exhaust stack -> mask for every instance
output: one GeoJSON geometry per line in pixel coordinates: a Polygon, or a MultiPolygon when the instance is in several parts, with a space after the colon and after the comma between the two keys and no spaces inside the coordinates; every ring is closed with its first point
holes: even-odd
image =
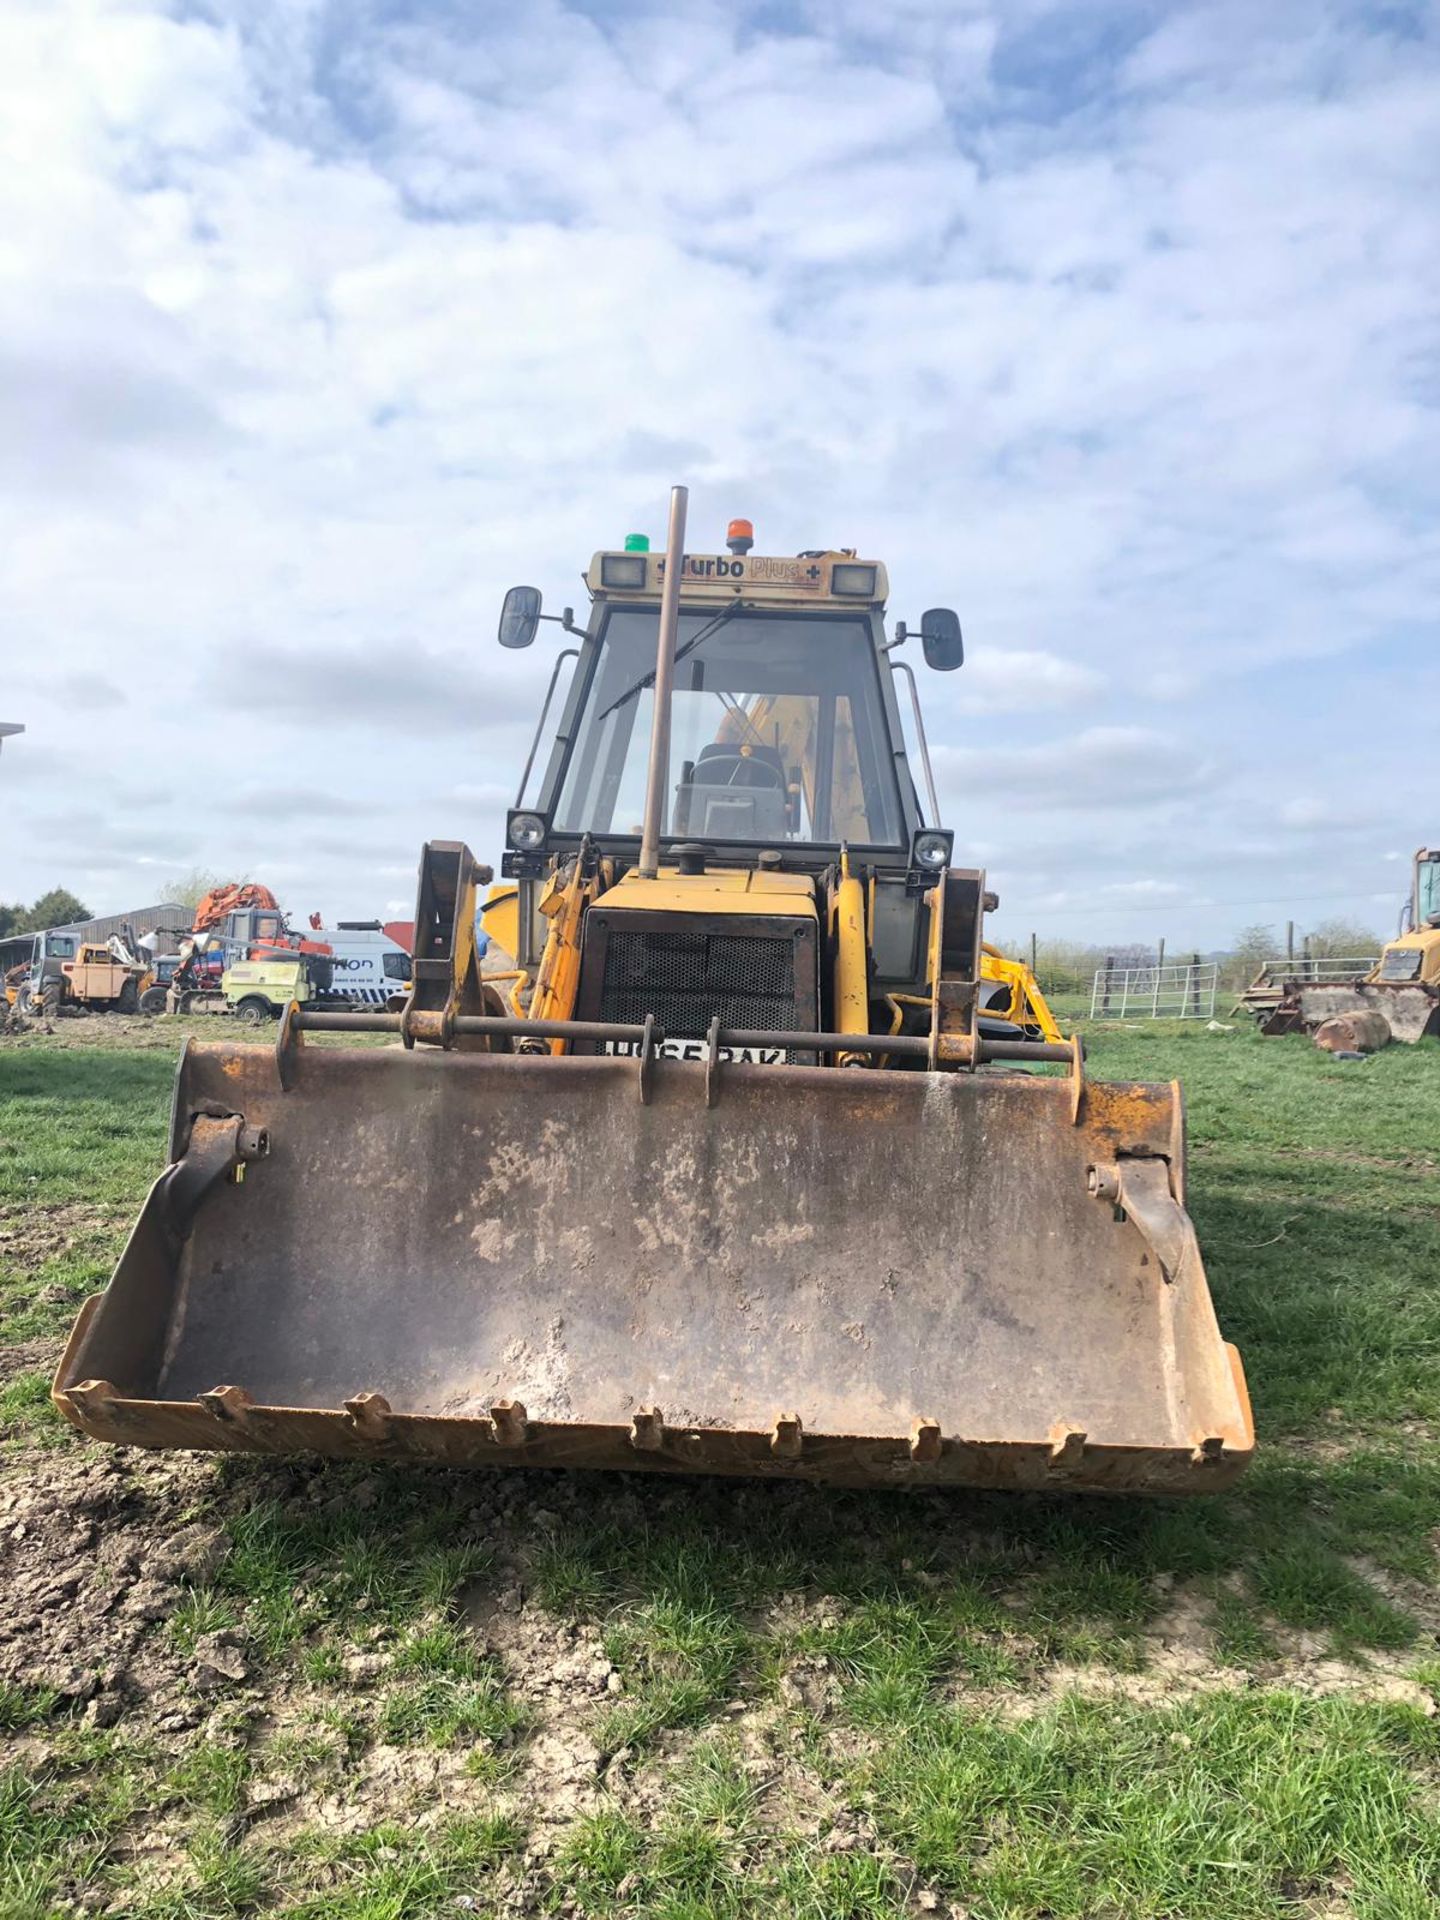
{"type": "Polygon", "coordinates": [[[661,599],[651,739],[638,875],[652,879],[658,876],[660,838],[669,773],[672,699],[681,578],[683,571],[688,488],[676,484],[671,491],[664,580],[661,599]]]}

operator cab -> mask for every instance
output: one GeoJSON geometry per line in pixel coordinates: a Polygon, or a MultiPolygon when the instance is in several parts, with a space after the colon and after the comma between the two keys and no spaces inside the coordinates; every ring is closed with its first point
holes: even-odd
{"type": "MultiPolygon", "coordinates": [[[[896,694],[896,663],[884,630],[885,569],[846,551],[771,557],[750,554],[748,522],[731,525],[729,555],[685,555],[676,635],[661,843],[701,843],[710,865],[754,867],[759,851],[773,851],[788,869],[821,872],[846,848],[873,866],[905,872],[925,823],[911,772],[896,694]]],[[[628,863],[641,843],[652,735],[664,559],[633,536],[625,551],[596,553],[585,576],[593,605],[546,771],[533,806],[521,795],[507,825],[506,877],[537,879],[553,856],[575,851],[586,837],[599,852],[628,863]]],[[[538,591],[519,587],[507,597],[499,638],[508,647],[529,645],[542,616],[538,591]]],[[[943,610],[925,616],[925,650],[932,664],[949,667],[961,661],[958,621],[943,610]]],[[[577,633],[569,609],[557,624],[577,633]]],[[[916,744],[925,755],[916,706],[916,744]]]]}

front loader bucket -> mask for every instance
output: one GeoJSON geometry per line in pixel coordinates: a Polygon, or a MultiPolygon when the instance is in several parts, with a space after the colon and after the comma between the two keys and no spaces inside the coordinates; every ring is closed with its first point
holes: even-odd
{"type": "Polygon", "coordinates": [[[152,1190],[110,1285],[78,1323],[54,1385],[58,1405],[97,1439],[162,1447],[314,1451],[465,1464],[585,1466],[794,1476],[848,1484],[950,1483],[1179,1493],[1220,1488],[1241,1473],[1254,1443],[1238,1356],[1220,1338],[1192,1228],[1182,1206],[1183,1132],[1178,1089],[1030,1076],[761,1066],[654,1062],[644,1083],[633,1060],[429,1051],[297,1049],[281,1083],[276,1055],[243,1045],[192,1043],[178,1074],[174,1163],[152,1190]]]}
{"type": "Polygon", "coordinates": [[[1440,997],[1434,987],[1423,984],[1395,984],[1365,981],[1346,985],[1302,986],[1298,997],[1302,1024],[1311,1032],[1329,1018],[1361,1011],[1379,1012],[1386,1018],[1393,1041],[1415,1044],[1428,1032],[1440,1027],[1440,997]]]}

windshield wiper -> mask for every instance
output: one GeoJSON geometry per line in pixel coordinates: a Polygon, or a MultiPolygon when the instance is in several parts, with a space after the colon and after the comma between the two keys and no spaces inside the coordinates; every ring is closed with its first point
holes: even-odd
{"type": "MultiPolygon", "coordinates": [[[[735,601],[725,607],[683,645],[677,648],[675,655],[676,663],[693,652],[703,641],[740,610],[742,602],[735,601]]],[[[644,688],[653,684],[657,671],[653,667],[649,672],[601,711],[597,718],[597,723],[640,693],[644,688]]]]}

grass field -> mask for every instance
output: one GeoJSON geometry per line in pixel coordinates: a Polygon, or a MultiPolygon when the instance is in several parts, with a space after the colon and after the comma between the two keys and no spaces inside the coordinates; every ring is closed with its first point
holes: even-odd
{"type": "Polygon", "coordinates": [[[83,1036],[8,1042],[0,1062],[0,1566],[11,1617],[0,1620],[0,1917],[99,1912],[140,1916],[572,1914],[655,1920],[885,1920],[931,1912],[988,1920],[1430,1919],[1440,1907],[1440,1044],[1339,1064],[1297,1039],[1159,1026],[1094,1030],[1090,1070],[1106,1077],[1183,1078],[1190,1106],[1192,1205],[1222,1325],[1246,1356],[1262,1452],[1237,1493],[1197,1503],[821,1492],[803,1487],[552,1474],[494,1475],[109,1453],[79,1442],[50,1415],[47,1374],[77,1304],[102,1282],[162,1153],[175,1045],[165,1030],[84,1046],[83,1036]]]}

